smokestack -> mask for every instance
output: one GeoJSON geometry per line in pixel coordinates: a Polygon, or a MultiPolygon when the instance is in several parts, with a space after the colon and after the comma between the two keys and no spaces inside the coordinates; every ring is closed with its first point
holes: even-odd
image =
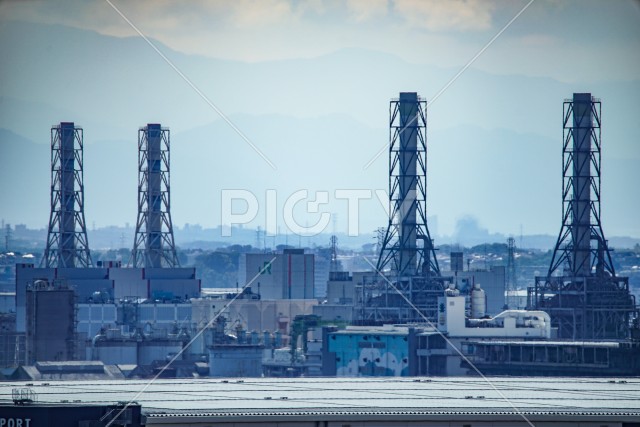
{"type": "Polygon", "coordinates": [[[389,155],[389,205],[390,211],[389,224],[383,239],[376,268],[380,272],[390,264],[392,275],[403,277],[419,276],[426,277],[436,277],[440,274],[434,248],[427,225],[426,216],[427,163],[426,154],[427,141],[426,136],[426,100],[421,99],[416,92],[401,92],[398,99],[391,100],[389,123],[390,132],[389,155]]]}
{"type": "Polygon", "coordinates": [[[170,211],[170,131],[159,124],[150,124],[139,129],[138,148],[138,216],[131,262],[134,267],[158,268],[163,267],[178,267],[179,263],[176,253],[170,211]]]}
{"type": "Polygon", "coordinates": [[[417,177],[416,173],[417,153],[417,132],[419,124],[418,109],[418,97],[416,92],[400,93],[399,101],[400,129],[399,159],[401,175],[399,180],[400,192],[398,211],[400,225],[398,237],[401,243],[401,249],[399,253],[399,264],[403,269],[401,276],[416,274],[417,261],[416,257],[417,253],[416,204],[417,177]]]}
{"type": "Polygon", "coordinates": [[[56,267],[63,268],[86,267],[92,266],[86,231],[86,224],[84,212],[83,159],[83,130],[72,122],[63,122],[51,128],[51,207],[47,241],[43,260],[46,268],[56,267]]]}
{"type": "Polygon", "coordinates": [[[591,272],[590,258],[591,218],[591,144],[593,128],[592,111],[592,98],[590,93],[573,93],[573,201],[572,205],[573,225],[572,233],[574,249],[573,253],[572,272],[574,276],[588,276],[591,272]]]}

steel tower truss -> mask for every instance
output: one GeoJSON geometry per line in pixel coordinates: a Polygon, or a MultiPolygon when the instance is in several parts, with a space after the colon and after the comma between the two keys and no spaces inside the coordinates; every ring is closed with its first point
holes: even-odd
{"type": "Polygon", "coordinates": [[[388,227],[385,234],[376,268],[379,272],[390,266],[393,275],[398,276],[431,275],[439,275],[439,268],[426,220],[427,156],[426,119],[426,100],[421,100],[416,93],[401,93],[399,99],[394,99],[390,103],[389,133],[390,137],[389,152],[389,204],[390,214],[388,227]]]}
{"type": "Polygon", "coordinates": [[[400,93],[400,97],[391,101],[389,111],[389,223],[383,238],[376,268],[379,273],[385,274],[385,279],[378,276],[367,278],[358,287],[358,303],[355,312],[360,322],[371,324],[390,322],[424,322],[424,316],[434,322],[437,315],[437,298],[443,294],[443,283],[426,219],[427,157],[426,118],[426,101],[419,98],[415,92],[400,93]]]}
{"type": "Polygon", "coordinates": [[[173,228],[170,213],[170,134],[169,129],[163,128],[158,124],[150,124],[139,129],[138,138],[138,213],[134,243],[130,264],[136,267],[147,267],[151,268],[179,266],[174,240],[173,228]]]}
{"type": "Polygon", "coordinates": [[[550,314],[553,326],[558,327],[558,337],[573,339],[623,339],[628,337],[630,317],[636,312],[634,297],[629,293],[628,278],[616,276],[610,252],[602,229],[601,212],[601,102],[587,93],[575,93],[573,99],[565,100],[563,111],[563,192],[562,225],[547,275],[543,277],[536,277],[534,288],[529,288],[529,306],[546,311],[550,314]]]}
{"type": "Polygon", "coordinates": [[[603,232],[600,218],[601,214],[600,192],[601,182],[601,101],[592,100],[589,95],[589,99],[581,98],[565,101],[563,111],[563,192],[562,227],[554,251],[548,274],[553,275],[563,264],[573,275],[589,275],[595,267],[615,277],[615,271],[603,232]],[[590,241],[595,241],[597,245],[592,245],[590,241]]]}
{"type": "Polygon", "coordinates": [[[88,267],[93,266],[88,243],[84,210],[83,159],[83,129],[75,126],[73,122],[63,122],[51,128],[51,206],[47,240],[43,261],[44,266],[48,268],[56,267],[61,268],[88,267]]]}

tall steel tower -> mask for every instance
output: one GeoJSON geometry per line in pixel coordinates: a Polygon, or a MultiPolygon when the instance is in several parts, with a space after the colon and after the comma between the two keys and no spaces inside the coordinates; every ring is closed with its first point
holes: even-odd
{"type": "Polygon", "coordinates": [[[89,267],[93,266],[88,243],[84,210],[83,161],[83,131],[81,127],[76,127],[73,122],[63,122],[51,128],[51,207],[47,241],[43,259],[44,266],[48,268],[64,268],[89,267]]]}
{"type": "Polygon", "coordinates": [[[563,217],[562,226],[549,270],[548,275],[553,275],[560,266],[566,266],[565,271],[574,276],[591,276],[592,267],[597,267],[600,274],[606,272],[615,277],[614,268],[604,235],[600,219],[601,213],[600,193],[601,179],[601,128],[600,124],[601,110],[601,101],[592,98],[590,93],[575,93],[572,100],[565,101],[563,111],[563,217]]]}
{"type": "Polygon", "coordinates": [[[400,98],[390,101],[389,193],[390,213],[388,226],[383,236],[376,268],[378,273],[373,277],[364,277],[357,291],[359,296],[355,309],[356,322],[366,324],[377,324],[393,322],[423,322],[425,318],[435,322],[437,315],[437,298],[444,293],[443,283],[426,219],[426,168],[427,164],[426,125],[426,101],[419,98],[416,92],[400,93],[400,98]],[[385,274],[384,278],[379,277],[379,273],[385,274]]]}
{"type": "Polygon", "coordinates": [[[179,263],[176,252],[170,210],[170,133],[168,128],[162,128],[160,124],[150,124],[139,129],[138,136],[138,213],[134,243],[130,264],[136,267],[156,268],[161,267],[178,267],[179,263]]]}
{"type": "Polygon", "coordinates": [[[390,215],[388,227],[384,237],[376,269],[380,271],[391,266],[391,275],[399,277],[422,275],[439,275],[439,268],[426,220],[426,191],[427,185],[426,170],[427,166],[426,111],[426,100],[421,100],[415,92],[403,92],[399,98],[390,102],[390,112],[389,191],[390,215]]]}
{"type": "Polygon", "coordinates": [[[563,193],[562,225],[547,275],[543,277],[536,277],[535,287],[528,290],[529,306],[549,312],[560,338],[585,339],[623,339],[628,336],[630,318],[636,311],[633,296],[629,293],[628,278],[616,276],[608,245],[603,233],[601,219],[601,103],[589,93],[573,93],[573,99],[565,100],[563,111],[563,193]]]}

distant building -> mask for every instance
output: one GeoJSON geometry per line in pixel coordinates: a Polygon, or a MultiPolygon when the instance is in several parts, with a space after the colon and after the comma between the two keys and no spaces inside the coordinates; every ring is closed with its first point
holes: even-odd
{"type": "Polygon", "coordinates": [[[16,269],[16,332],[24,332],[26,328],[26,289],[38,280],[43,280],[49,283],[57,282],[64,283],[68,288],[73,289],[77,303],[90,303],[111,302],[123,299],[150,299],[160,301],[183,301],[200,296],[200,282],[196,277],[195,268],[121,268],[120,263],[110,263],[106,262],[97,268],[35,268],[33,264],[17,264],[16,269]]]}
{"type": "Polygon", "coordinates": [[[369,272],[355,272],[349,275],[349,272],[340,271],[338,272],[331,272],[327,283],[326,296],[320,305],[314,308],[313,313],[319,316],[325,321],[352,322],[354,318],[354,310],[356,310],[357,303],[363,298],[357,293],[357,289],[361,288],[364,278],[369,277],[376,274],[369,272]]]}
{"type": "Polygon", "coordinates": [[[249,253],[241,255],[239,265],[239,283],[245,285],[257,276],[251,285],[253,292],[259,294],[262,299],[267,300],[290,299],[314,299],[315,267],[313,254],[305,254],[303,249],[286,249],[281,253],[249,253]]]}
{"type": "Polygon", "coordinates": [[[416,358],[410,355],[415,352],[416,337],[414,328],[387,325],[380,327],[347,327],[347,329],[330,333],[326,345],[329,356],[323,362],[324,375],[334,371],[336,376],[411,376],[416,374],[416,368],[412,365],[416,362],[416,358]]]}
{"type": "Polygon", "coordinates": [[[192,321],[199,329],[206,325],[224,309],[224,314],[229,324],[242,326],[245,330],[261,332],[265,331],[278,332],[285,337],[283,344],[287,345],[291,324],[296,316],[312,314],[319,301],[313,299],[297,299],[261,300],[239,298],[229,305],[230,300],[225,297],[218,298],[205,298],[192,300],[193,317],[192,321]]]}
{"type": "Polygon", "coordinates": [[[640,342],[588,341],[546,341],[534,340],[521,341],[501,340],[481,341],[471,340],[462,344],[462,349],[472,363],[486,375],[538,376],[636,376],[640,375],[640,342]]]}
{"type": "Polygon", "coordinates": [[[452,277],[453,282],[462,293],[468,294],[475,284],[480,284],[486,295],[486,310],[487,314],[494,315],[500,313],[505,307],[506,271],[505,266],[492,266],[487,269],[464,269],[464,261],[462,252],[451,252],[450,257],[451,272],[443,271],[442,275],[452,277]]]}
{"type": "Polygon", "coordinates": [[[26,330],[26,353],[27,363],[32,364],[38,361],[68,361],[76,359],[75,330],[74,291],[65,287],[61,287],[57,284],[40,280],[36,282],[26,290],[26,315],[28,320],[26,330]]]}
{"type": "Polygon", "coordinates": [[[515,343],[533,339],[548,340],[552,335],[550,318],[546,313],[538,311],[508,310],[492,317],[484,315],[484,294],[472,294],[470,315],[466,296],[460,296],[458,290],[448,289],[443,297],[438,298],[438,320],[434,323],[403,325],[361,326],[349,326],[343,330],[328,326],[323,329],[323,352],[322,357],[323,375],[350,376],[463,376],[469,374],[470,366],[464,363],[460,351],[468,342],[489,342],[508,339],[515,343]]]}

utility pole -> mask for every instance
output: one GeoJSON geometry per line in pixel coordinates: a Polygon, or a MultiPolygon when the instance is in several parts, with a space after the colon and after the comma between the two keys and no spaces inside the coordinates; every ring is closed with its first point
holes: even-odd
{"type": "Polygon", "coordinates": [[[508,244],[507,269],[507,288],[507,297],[506,302],[509,309],[514,309],[517,301],[514,294],[517,289],[517,280],[515,262],[515,252],[516,248],[515,244],[515,240],[513,237],[509,237],[507,242],[508,244]]]}

